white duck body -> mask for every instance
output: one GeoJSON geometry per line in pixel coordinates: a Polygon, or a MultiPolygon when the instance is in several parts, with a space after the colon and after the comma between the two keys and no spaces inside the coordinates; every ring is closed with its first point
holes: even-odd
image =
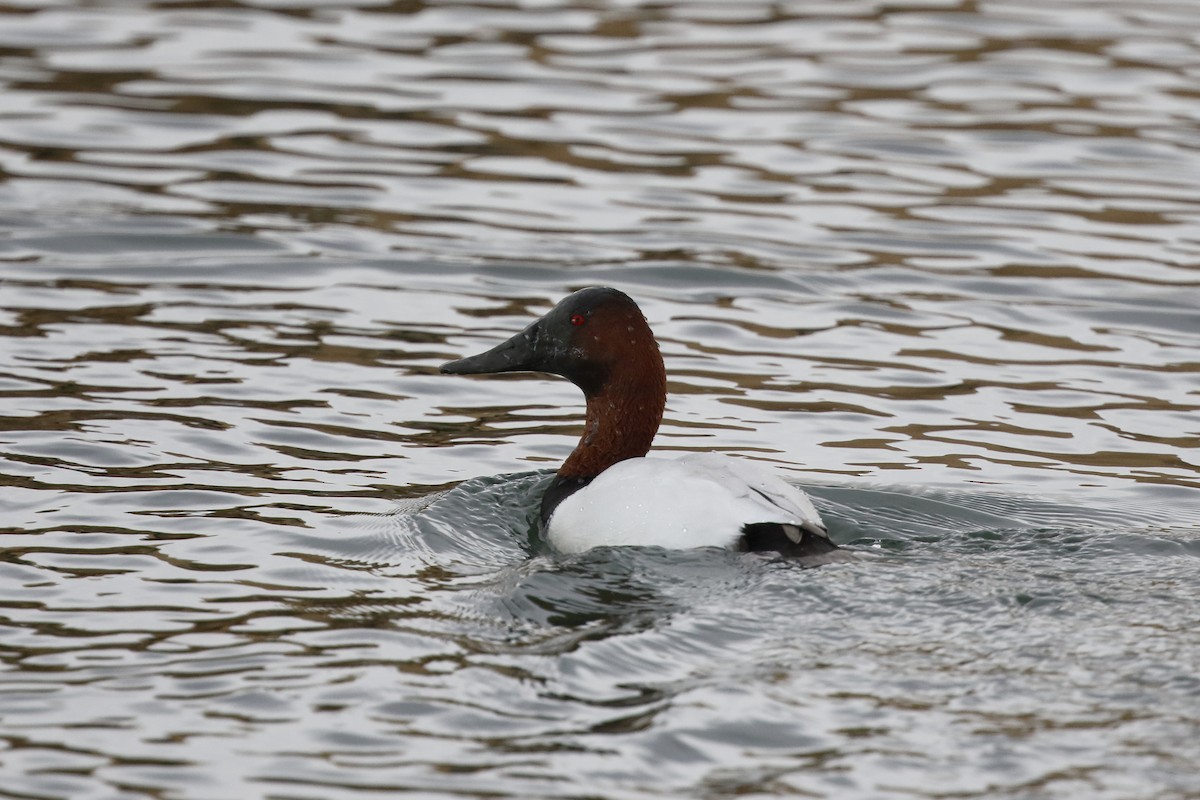
{"type": "Polygon", "coordinates": [[[826,538],[825,527],[810,499],[800,490],[754,462],[711,453],[697,453],[674,459],[650,457],[631,458],[611,465],[586,486],[563,499],[551,515],[544,533],[551,544],[562,553],[578,553],[597,546],[637,545],[679,549],[709,546],[738,547],[747,524],[778,523],[791,540],[799,542],[804,533],[826,538]]]}

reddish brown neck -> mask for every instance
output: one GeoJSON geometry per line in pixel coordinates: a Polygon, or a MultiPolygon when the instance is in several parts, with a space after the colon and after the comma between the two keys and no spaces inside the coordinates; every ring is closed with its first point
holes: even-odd
{"type": "Polygon", "coordinates": [[[585,430],[580,442],[558,471],[559,478],[593,478],[614,464],[625,459],[643,456],[648,452],[661,421],[666,399],[666,378],[661,356],[655,346],[638,362],[623,363],[614,374],[610,374],[600,390],[587,398],[585,430]]]}

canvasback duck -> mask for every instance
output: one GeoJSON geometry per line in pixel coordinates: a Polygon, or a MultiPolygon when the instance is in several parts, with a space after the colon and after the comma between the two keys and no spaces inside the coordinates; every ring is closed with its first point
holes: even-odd
{"type": "Polygon", "coordinates": [[[808,496],[755,462],[709,453],[666,459],[646,456],[662,419],[666,398],[666,374],[659,347],[642,312],[630,297],[614,288],[592,287],[571,294],[527,328],[489,351],[442,365],[443,374],[476,374],[521,371],[545,372],[565,377],[581,389],[586,397],[585,433],[561,467],[542,498],[540,516],[544,536],[559,551],[575,554],[597,546],[648,545],[676,549],[717,546],[735,549],[776,551],[791,557],[812,558],[838,551],[808,496]]]}

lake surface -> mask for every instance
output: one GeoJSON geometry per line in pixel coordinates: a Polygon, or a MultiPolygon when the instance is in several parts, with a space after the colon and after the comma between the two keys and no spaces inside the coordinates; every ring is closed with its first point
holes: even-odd
{"type": "Polygon", "coordinates": [[[0,7],[0,799],[323,800],[385,798],[907,798],[1195,800],[1200,784],[1200,4],[1175,0],[839,2],[123,2],[29,0],[0,7]],[[556,556],[532,532],[540,487],[579,437],[582,400],[572,385],[532,375],[474,378],[438,375],[439,363],[492,346],[574,289],[599,282],[633,294],[658,334],[672,383],[658,451],[721,451],[761,461],[808,489],[853,562],[811,569],[754,555],[632,548],[556,556]]]}

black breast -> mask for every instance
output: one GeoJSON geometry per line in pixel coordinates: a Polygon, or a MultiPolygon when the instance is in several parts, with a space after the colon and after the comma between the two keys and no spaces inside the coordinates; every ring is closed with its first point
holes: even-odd
{"type": "Polygon", "coordinates": [[[541,505],[540,516],[541,528],[545,528],[553,512],[561,502],[574,493],[587,486],[594,479],[590,477],[564,477],[556,475],[554,479],[544,494],[541,505]]]}

